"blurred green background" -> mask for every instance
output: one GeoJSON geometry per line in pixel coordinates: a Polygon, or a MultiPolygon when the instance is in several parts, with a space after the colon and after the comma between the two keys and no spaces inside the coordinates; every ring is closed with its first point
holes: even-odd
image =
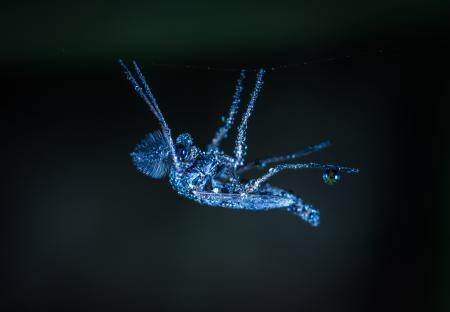
{"type": "Polygon", "coordinates": [[[125,57],[183,63],[191,60],[216,62],[218,57],[242,59],[242,55],[254,60],[255,54],[267,56],[303,53],[309,57],[321,52],[325,49],[357,42],[373,42],[384,37],[409,39],[414,40],[421,36],[435,35],[446,30],[449,8],[448,1],[381,1],[295,1],[265,1],[257,3],[249,1],[217,1],[210,3],[203,1],[143,1],[125,2],[121,1],[55,2],[38,2],[5,4],[1,12],[3,33],[2,62],[45,62],[51,64],[97,62],[103,60],[116,59],[118,54],[125,57]]]}
{"type": "MultiPolygon", "coordinates": [[[[4,134],[2,228],[2,306],[3,310],[49,310],[278,311],[449,311],[450,263],[448,108],[450,97],[449,1],[281,2],[121,2],[93,1],[82,4],[33,2],[4,4],[0,13],[2,40],[0,55],[4,134]],[[146,179],[133,168],[128,154],[143,136],[157,127],[157,122],[126,81],[116,61],[118,57],[139,62],[174,133],[190,132],[199,146],[204,147],[212,137],[230,103],[239,68],[250,69],[245,94],[251,89],[253,69],[263,66],[270,69],[249,126],[249,159],[278,154],[330,139],[333,146],[304,160],[343,164],[361,168],[359,176],[344,177],[341,184],[331,188],[321,183],[318,172],[290,172],[274,178],[273,183],[292,190],[321,210],[322,224],[317,230],[282,211],[255,213],[200,206],[176,195],[166,181],[146,179]]],[[[224,146],[231,152],[232,139],[224,146]]]]}

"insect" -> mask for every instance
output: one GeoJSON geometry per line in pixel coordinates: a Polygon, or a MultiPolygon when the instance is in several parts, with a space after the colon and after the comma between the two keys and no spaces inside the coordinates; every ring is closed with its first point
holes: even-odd
{"type": "Polygon", "coordinates": [[[174,141],[169,127],[137,63],[133,61],[133,66],[137,79],[123,61],[118,60],[128,78],[135,90],[146,103],[159,122],[161,129],[148,134],[130,155],[136,168],[144,174],[157,179],[168,176],[170,184],[177,193],[202,204],[236,209],[257,210],[265,210],[281,208],[299,217],[314,226],[318,226],[320,222],[320,215],[319,210],[308,204],[293,193],[271,185],[266,182],[275,175],[286,170],[313,169],[319,169],[323,171],[323,179],[325,183],[332,185],[338,182],[341,178],[341,173],[358,173],[358,169],[335,165],[324,165],[316,163],[284,163],[271,166],[266,173],[258,178],[247,181],[241,179],[241,175],[254,168],[266,168],[272,164],[293,160],[320,150],[328,146],[330,142],[326,141],[289,154],[249,162],[245,162],[247,125],[262,87],[265,70],[261,69],[257,72],[255,85],[250,95],[250,99],[239,125],[233,155],[226,154],[220,147],[221,141],[227,137],[229,131],[234,124],[241,101],[241,94],[243,90],[243,81],[247,75],[245,70],[240,71],[231,105],[227,115],[211,142],[204,151],[197,147],[189,133],[180,134],[174,141]]]}

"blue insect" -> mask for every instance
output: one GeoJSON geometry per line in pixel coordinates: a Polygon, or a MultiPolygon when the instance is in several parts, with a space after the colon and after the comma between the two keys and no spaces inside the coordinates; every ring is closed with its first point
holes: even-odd
{"type": "Polygon", "coordinates": [[[266,168],[269,164],[296,159],[327,147],[331,143],[327,141],[290,154],[245,163],[247,145],[246,140],[247,124],[255,106],[255,102],[262,88],[265,70],[261,69],[257,72],[255,85],[251,93],[250,100],[240,122],[233,156],[227,155],[220,147],[220,143],[227,135],[235,121],[237,112],[241,102],[241,94],[243,90],[243,81],[245,77],[245,70],[241,71],[238,79],[230,109],[222,127],[219,128],[211,142],[204,152],[195,146],[191,135],[187,133],[179,135],[174,142],[170,129],[137,63],[133,61],[133,66],[138,78],[137,80],[123,61],[119,60],[120,64],[135,90],[146,103],[159,122],[161,129],[147,135],[131,154],[133,162],[137,169],[147,176],[158,179],[168,175],[170,183],[175,191],[181,195],[202,204],[236,209],[257,210],[265,210],[282,208],[299,217],[314,226],[318,226],[320,221],[319,211],[291,192],[269,185],[266,181],[273,176],[285,170],[312,169],[319,169],[323,171],[323,181],[328,184],[333,185],[341,179],[340,173],[358,173],[358,169],[334,165],[325,165],[314,163],[286,163],[273,166],[261,177],[247,181],[240,178],[242,174],[254,168],[266,168]]]}

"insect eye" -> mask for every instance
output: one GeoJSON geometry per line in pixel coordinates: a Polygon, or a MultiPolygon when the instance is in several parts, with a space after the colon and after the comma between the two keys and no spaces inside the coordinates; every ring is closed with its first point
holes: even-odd
{"type": "Polygon", "coordinates": [[[185,159],[187,155],[187,151],[186,147],[182,144],[176,144],[175,147],[176,153],[178,157],[182,160],[184,160],[185,159]]]}
{"type": "Polygon", "coordinates": [[[340,181],[341,180],[341,176],[336,169],[329,169],[325,171],[322,176],[324,182],[329,185],[333,185],[340,181]]]}

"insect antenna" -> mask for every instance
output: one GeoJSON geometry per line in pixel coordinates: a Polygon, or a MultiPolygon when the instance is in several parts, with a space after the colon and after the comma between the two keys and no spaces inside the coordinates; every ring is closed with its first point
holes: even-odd
{"type": "Polygon", "coordinates": [[[178,159],[176,155],[173,140],[171,134],[171,130],[167,124],[160,110],[156,100],[151,92],[149,87],[146,81],[144,76],[140,70],[136,62],[133,61],[134,68],[138,76],[140,81],[145,89],[145,93],[141,86],[134,77],[130,70],[124,62],[119,58],[119,63],[123,69],[125,73],[127,78],[131,83],[136,91],[147,104],[152,112],[158,120],[162,129],[162,132],[169,145],[170,150],[175,167],[178,172],[179,170],[179,164],[178,159]]]}

